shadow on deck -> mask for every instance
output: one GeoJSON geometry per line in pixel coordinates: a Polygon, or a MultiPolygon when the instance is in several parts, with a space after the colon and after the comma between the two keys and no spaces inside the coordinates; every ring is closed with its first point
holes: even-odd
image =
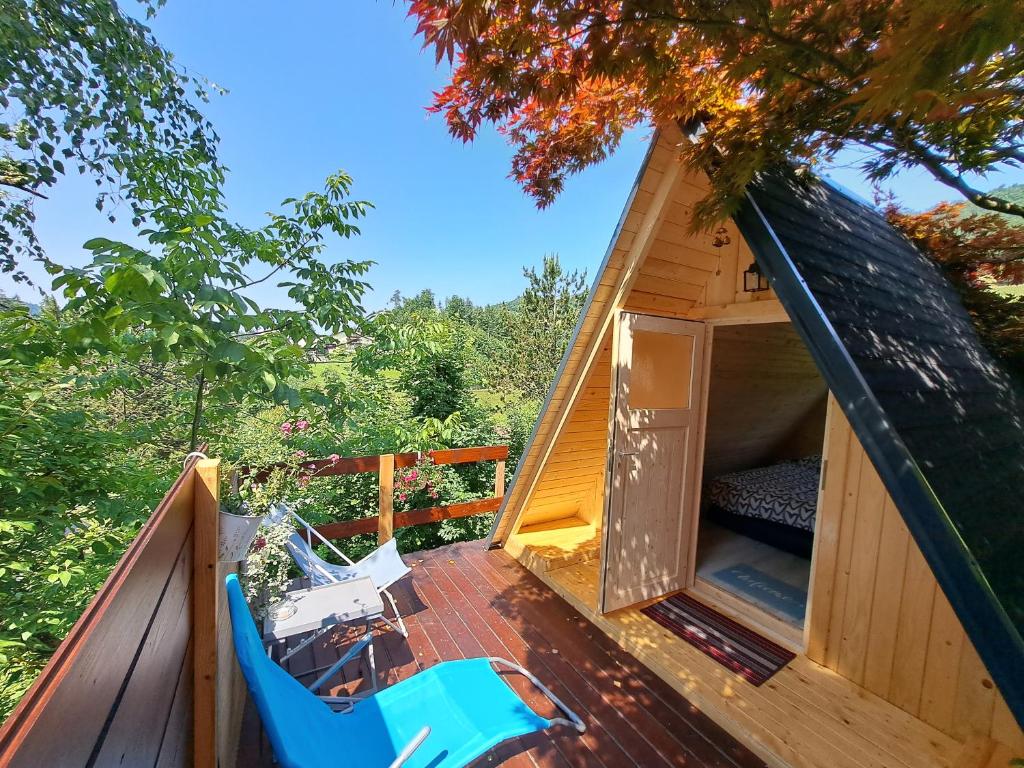
{"type": "MultiPolygon", "coordinates": [[[[586,721],[587,731],[581,736],[563,727],[504,743],[478,763],[521,767],[588,766],[655,768],[710,766],[725,768],[751,768],[765,764],[581,616],[573,608],[503,551],[485,551],[480,542],[467,542],[404,557],[414,572],[392,588],[409,630],[408,642],[385,627],[376,629],[375,650],[381,686],[390,685],[440,661],[485,655],[505,657],[530,669],[586,721]]],[[[311,682],[311,671],[335,660],[349,640],[337,634],[333,640],[321,640],[289,659],[289,670],[303,682],[311,682]]],[[[272,765],[271,750],[260,730],[254,708],[248,706],[237,760],[240,766],[272,765]]],[[[518,675],[508,681],[542,716],[554,716],[553,707],[518,675]]],[[[357,661],[327,684],[333,694],[353,691],[363,687],[357,661]]]]}

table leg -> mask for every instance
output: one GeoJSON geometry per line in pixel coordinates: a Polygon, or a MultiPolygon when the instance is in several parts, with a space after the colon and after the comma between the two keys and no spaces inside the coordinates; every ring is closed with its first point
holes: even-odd
{"type": "MultiPolygon", "coordinates": [[[[353,652],[351,650],[334,663],[311,684],[307,688],[311,691],[316,691],[325,683],[340,669],[354,659],[353,652]]],[[[375,663],[373,652],[373,640],[372,632],[367,631],[363,639],[356,645],[363,644],[363,648],[358,649],[365,654],[369,668],[369,672],[372,678],[372,693],[377,689],[375,663]]],[[[368,631],[370,622],[368,618],[365,623],[366,628],[368,631]]]]}

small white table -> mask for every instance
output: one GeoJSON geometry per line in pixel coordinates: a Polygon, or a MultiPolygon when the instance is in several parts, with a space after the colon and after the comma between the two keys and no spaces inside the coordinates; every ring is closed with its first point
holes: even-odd
{"type": "MultiPolygon", "coordinates": [[[[264,641],[280,641],[292,636],[309,632],[314,633],[279,659],[282,663],[326,632],[337,626],[362,620],[369,631],[370,620],[383,614],[384,606],[381,597],[370,578],[362,577],[317,587],[294,589],[285,594],[296,606],[296,611],[289,617],[276,620],[269,615],[264,623],[264,641]]],[[[307,688],[314,692],[335,673],[348,659],[344,656],[332,665],[307,688]]],[[[368,653],[373,689],[377,688],[371,643],[368,653]]]]}

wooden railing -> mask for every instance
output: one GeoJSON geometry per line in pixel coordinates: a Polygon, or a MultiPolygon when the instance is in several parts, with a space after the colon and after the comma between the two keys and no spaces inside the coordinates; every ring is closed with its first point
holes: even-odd
{"type": "MultiPolygon", "coordinates": [[[[0,768],[48,766],[155,765],[170,767],[230,768],[234,765],[245,698],[244,684],[234,656],[222,579],[236,565],[217,562],[220,460],[194,459],[189,462],[0,731],[0,768]]],[[[429,456],[435,465],[497,461],[493,498],[395,513],[392,504],[395,469],[413,467],[421,456],[411,453],[315,461],[311,475],[320,477],[376,471],[380,490],[378,515],[358,520],[326,524],[318,529],[327,537],[340,538],[376,531],[383,541],[392,536],[395,528],[498,510],[504,491],[507,446],[492,446],[431,452],[429,456]]]]}
{"type": "Polygon", "coordinates": [[[141,765],[223,767],[234,765],[245,693],[231,647],[230,625],[223,593],[223,577],[236,566],[218,563],[218,501],[220,461],[195,458],[188,463],[0,731],[0,768],[31,766],[141,765]]]}
{"type": "MultiPolygon", "coordinates": [[[[378,473],[378,514],[354,520],[328,523],[315,528],[326,539],[341,539],[377,531],[379,544],[392,539],[395,530],[399,528],[497,511],[504,497],[506,464],[509,447],[502,445],[439,450],[426,453],[404,453],[342,458],[338,460],[316,459],[302,462],[311,478],[341,476],[373,472],[378,473]],[[393,509],[394,473],[396,469],[414,467],[424,456],[429,457],[434,465],[451,465],[492,461],[496,461],[493,497],[454,504],[442,505],[395,513],[393,509]]],[[[267,476],[274,467],[254,468],[245,467],[238,470],[240,478],[250,474],[258,480],[267,476]]]]}

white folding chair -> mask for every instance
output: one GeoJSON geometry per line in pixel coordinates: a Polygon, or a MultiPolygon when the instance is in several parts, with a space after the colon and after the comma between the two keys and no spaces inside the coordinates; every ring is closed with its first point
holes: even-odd
{"type": "MultiPolygon", "coordinates": [[[[297,531],[289,537],[286,545],[293,559],[315,587],[368,576],[379,593],[387,598],[395,615],[397,625],[382,613],[371,617],[369,621],[380,620],[407,639],[408,632],[393,596],[387,589],[412,570],[401,559],[394,539],[387,542],[358,562],[354,562],[323,536],[286,504],[281,503],[272,507],[265,521],[272,524],[289,524],[289,517],[305,529],[305,539],[297,531]],[[319,557],[313,549],[313,537],[325,545],[348,565],[341,565],[328,562],[319,557]]],[[[314,633],[280,659],[282,663],[330,629],[326,628],[314,633]]]]}

